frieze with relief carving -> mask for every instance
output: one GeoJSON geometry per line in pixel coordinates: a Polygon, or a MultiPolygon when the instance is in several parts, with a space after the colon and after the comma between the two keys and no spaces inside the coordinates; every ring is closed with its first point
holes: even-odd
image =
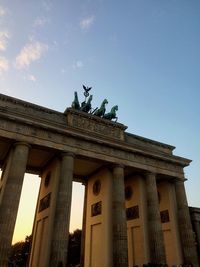
{"type": "Polygon", "coordinates": [[[109,124],[105,122],[96,120],[91,117],[84,117],[84,115],[78,114],[69,110],[69,113],[66,115],[73,117],[68,120],[68,125],[78,128],[85,131],[95,133],[93,134],[98,134],[110,137],[119,139],[124,140],[124,131],[126,128],[125,126],[123,127],[117,125],[109,124]]]}

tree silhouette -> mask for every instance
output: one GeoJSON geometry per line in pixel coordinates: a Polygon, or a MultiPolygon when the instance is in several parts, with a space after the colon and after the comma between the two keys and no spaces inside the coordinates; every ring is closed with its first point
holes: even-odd
{"type": "Polygon", "coordinates": [[[82,231],[80,229],[76,229],[74,232],[69,234],[68,252],[68,258],[67,263],[68,261],[68,266],[72,266],[76,265],[80,263],[80,259],[81,245],[81,237],[82,231]]]}
{"type": "MultiPolygon", "coordinates": [[[[27,267],[28,265],[29,254],[31,249],[32,235],[28,236],[26,236],[25,241],[18,242],[13,245],[12,246],[10,254],[8,266],[11,267],[27,267]]],[[[80,263],[81,242],[81,236],[82,232],[80,229],[76,229],[74,232],[69,234],[68,250],[67,265],[68,266],[74,266],[80,263]]]]}
{"type": "Polygon", "coordinates": [[[31,247],[32,235],[28,236],[26,236],[25,241],[18,242],[13,245],[11,249],[9,260],[9,267],[26,267],[27,265],[30,249],[31,247]]]}

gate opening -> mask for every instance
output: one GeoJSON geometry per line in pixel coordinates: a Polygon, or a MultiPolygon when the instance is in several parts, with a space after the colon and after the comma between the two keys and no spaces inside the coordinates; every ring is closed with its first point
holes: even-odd
{"type": "Polygon", "coordinates": [[[26,237],[32,234],[32,230],[34,221],[35,213],[37,202],[40,184],[41,179],[36,175],[28,174],[26,173],[24,178],[22,190],[20,200],[15,228],[13,237],[12,242],[13,245],[17,242],[24,241],[26,237]]]}
{"type": "MultiPolygon", "coordinates": [[[[22,190],[19,206],[15,228],[12,243],[13,245],[17,242],[24,241],[26,237],[32,234],[32,230],[34,221],[35,214],[39,190],[41,180],[39,176],[31,174],[25,174],[22,190]]],[[[72,199],[71,209],[70,224],[70,233],[71,233],[78,229],[81,230],[82,228],[83,207],[84,201],[84,187],[81,183],[73,182],[72,199]]]]}
{"type": "Polygon", "coordinates": [[[70,222],[70,233],[71,233],[77,229],[82,229],[83,208],[84,204],[84,196],[85,186],[78,182],[73,182],[72,197],[71,211],[70,222]]]}

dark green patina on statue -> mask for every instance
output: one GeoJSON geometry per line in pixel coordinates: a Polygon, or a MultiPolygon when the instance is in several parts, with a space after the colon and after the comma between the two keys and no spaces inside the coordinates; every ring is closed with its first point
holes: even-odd
{"type": "Polygon", "coordinates": [[[89,112],[90,112],[92,108],[91,103],[93,97],[91,94],[86,102],[86,99],[85,101],[81,103],[81,106],[80,110],[88,113],[89,112]]]}
{"type": "Polygon", "coordinates": [[[105,105],[109,103],[108,102],[107,99],[104,99],[100,107],[101,108],[96,108],[93,112],[93,114],[97,116],[102,117],[104,116],[106,110],[105,105]]]}
{"type": "Polygon", "coordinates": [[[78,109],[79,111],[80,107],[79,100],[78,99],[78,95],[76,91],[74,93],[74,101],[72,103],[71,107],[75,109],[78,109]]]}
{"type": "Polygon", "coordinates": [[[88,113],[92,114],[92,115],[96,116],[109,120],[115,119],[116,122],[117,120],[116,111],[118,110],[118,106],[116,105],[112,107],[110,112],[106,113],[106,107],[104,107],[108,104],[108,100],[106,99],[104,99],[99,109],[98,107],[93,110],[92,107],[91,103],[93,98],[93,96],[89,94],[89,91],[93,88],[91,87],[87,87],[84,85],[83,85],[85,100],[80,104],[78,99],[78,95],[76,91],[74,93],[74,100],[72,103],[71,107],[78,110],[88,113]]]}
{"type": "Polygon", "coordinates": [[[116,105],[112,107],[110,112],[105,114],[103,117],[104,118],[109,120],[116,119],[117,122],[116,111],[118,110],[118,106],[116,105]]]}

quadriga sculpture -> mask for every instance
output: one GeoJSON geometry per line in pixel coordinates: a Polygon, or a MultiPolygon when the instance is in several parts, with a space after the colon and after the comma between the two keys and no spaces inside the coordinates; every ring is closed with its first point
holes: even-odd
{"type": "Polygon", "coordinates": [[[108,100],[106,99],[105,98],[101,104],[100,108],[97,108],[92,111],[92,107],[91,103],[93,98],[93,96],[89,94],[89,90],[90,91],[92,87],[87,87],[84,85],[83,85],[85,100],[80,104],[78,99],[78,95],[76,91],[74,93],[74,100],[72,103],[71,107],[78,110],[103,118],[109,120],[115,119],[115,123],[117,120],[116,111],[118,110],[118,106],[116,105],[112,107],[110,112],[106,113],[106,105],[108,104],[108,100]]]}
{"type": "Polygon", "coordinates": [[[117,121],[118,118],[116,116],[116,112],[118,109],[118,105],[116,105],[112,107],[110,112],[105,114],[103,117],[104,118],[109,120],[116,119],[115,121],[117,121]]]}

